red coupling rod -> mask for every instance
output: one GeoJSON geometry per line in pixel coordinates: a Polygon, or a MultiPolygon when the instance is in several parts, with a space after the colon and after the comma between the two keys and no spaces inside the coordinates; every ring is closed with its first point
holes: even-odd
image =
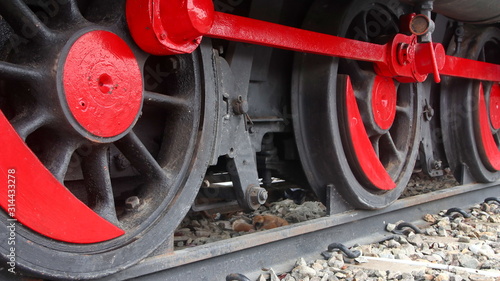
{"type": "Polygon", "coordinates": [[[157,55],[166,55],[190,53],[198,47],[203,36],[266,46],[296,51],[376,63],[375,68],[378,74],[393,78],[403,82],[424,82],[429,74],[433,73],[436,82],[440,82],[440,73],[444,75],[500,82],[500,65],[485,63],[446,56],[442,45],[434,43],[417,43],[415,35],[409,36],[402,34],[397,34],[392,41],[384,45],[364,42],[305,30],[214,11],[212,0],[127,0],[127,19],[131,33],[136,43],[146,52],[157,55]]]}

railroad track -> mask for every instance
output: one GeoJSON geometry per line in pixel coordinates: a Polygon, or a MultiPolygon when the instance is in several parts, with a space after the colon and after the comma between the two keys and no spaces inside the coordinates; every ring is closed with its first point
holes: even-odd
{"type": "Polygon", "coordinates": [[[458,206],[463,208],[481,202],[487,197],[500,195],[500,184],[493,184],[474,184],[455,187],[399,200],[389,207],[381,210],[372,211],[354,210],[280,228],[259,232],[178,251],[169,254],[150,257],[139,264],[107,278],[99,279],[103,281],[135,279],[133,280],[185,280],[186,276],[191,280],[205,280],[209,281],[222,280],[230,273],[241,273],[247,276],[252,280],[256,280],[261,272],[261,268],[271,267],[277,271],[288,271],[299,257],[310,258],[318,257],[331,243],[336,242],[348,245],[371,243],[391,238],[393,234],[385,230],[386,224],[402,220],[419,224],[425,223],[420,219],[425,213],[436,213],[441,210],[458,206]]]}
{"type": "Polygon", "coordinates": [[[220,280],[233,271],[251,275],[263,266],[289,266],[294,258],[316,255],[333,242],[351,244],[388,238],[383,225],[400,220],[415,221],[425,212],[476,203],[489,196],[497,196],[500,173],[500,9],[487,0],[462,1],[406,0],[247,0],[0,0],[0,177],[0,237],[8,238],[0,246],[0,279],[15,280],[7,271],[54,279],[153,280],[220,280]],[[275,201],[273,182],[276,177],[306,190],[307,198],[326,205],[329,216],[297,224],[186,249],[173,248],[194,246],[175,234],[190,211],[235,209],[257,212],[275,201]],[[434,178],[451,173],[461,186],[402,199],[415,171],[434,178]]]}
{"type": "MultiPolygon", "coordinates": [[[[136,280],[184,280],[187,275],[190,280],[211,281],[224,280],[228,274],[239,273],[255,281],[264,268],[272,268],[278,272],[286,272],[292,268],[297,259],[301,257],[312,260],[320,257],[320,253],[326,250],[331,243],[341,243],[347,246],[367,244],[390,239],[396,235],[386,230],[386,224],[401,221],[409,222],[422,226],[428,224],[422,220],[423,214],[436,213],[442,210],[455,207],[464,208],[483,201],[486,197],[497,197],[500,193],[500,183],[489,184],[468,184],[399,199],[389,207],[378,210],[350,210],[339,212],[343,207],[328,206],[332,215],[287,226],[249,234],[185,249],[172,251],[167,250],[162,254],[156,253],[134,266],[118,273],[101,279],[93,279],[101,281],[136,280]]],[[[24,281],[29,280],[41,280],[9,274],[4,267],[0,272],[0,280],[24,281]]]]}

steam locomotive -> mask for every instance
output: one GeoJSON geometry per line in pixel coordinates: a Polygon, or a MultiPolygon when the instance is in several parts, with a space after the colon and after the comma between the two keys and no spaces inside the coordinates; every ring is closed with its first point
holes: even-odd
{"type": "Polygon", "coordinates": [[[435,178],[450,170],[460,183],[498,181],[500,166],[500,4],[490,0],[273,0],[1,0],[0,5],[0,111],[1,236],[0,251],[8,269],[51,278],[82,279],[103,277],[131,266],[168,244],[169,238],[199,196],[211,197],[220,206],[237,203],[241,209],[255,210],[269,199],[268,190],[275,178],[296,183],[312,191],[318,201],[332,201],[362,209],[382,209],[398,199],[416,168],[435,178]],[[227,181],[233,183],[228,187],[215,184],[227,181]]]}

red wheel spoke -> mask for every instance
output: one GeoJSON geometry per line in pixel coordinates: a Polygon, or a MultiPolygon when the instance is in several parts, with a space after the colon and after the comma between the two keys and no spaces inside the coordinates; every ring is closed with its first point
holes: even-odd
{"type": "Polygon", "coordinates": [[[9,202],[6,197],[9,189],[7,185],[0,185],[0,191],[3,197],[0,202],[0,206],[25,226],[45,236],[61,241],[73,243],[94,243],[109,240],[124,234],[123,231],[99,216],[79,200],[49,172],[19,137],[4,115],[0,111],[0,145],[2,152],[0,159],[0,175],[7,180],[9,170],[15,169],[15,201],[9,202]],[[15,208],[9,210],[9,203],[15,203],[15,208]]]}
{"type": "Polygon", "coordinates": [[[349,76],[343,76],[343,79],[340,81],[346,96],[347,117],[350,137],[357,161],[363,173],[370,182],[377,188],[383,190],[389,190],[395,188],[396,185],[385,169],[377,155],[368,136],[360,114],[353,89],[350,80],[349,76]]]}
{"type": "Polygon", "coordinates": [[[488,112],[484,96],[484,88],[481,82],[479,85],[479,122],[481,137],[481,142],[483,146],[484,152],[491,168],[495,170],[500,170],[500,151],[493,137],[490,127],[490,123],[488,119],[488,112]]]}

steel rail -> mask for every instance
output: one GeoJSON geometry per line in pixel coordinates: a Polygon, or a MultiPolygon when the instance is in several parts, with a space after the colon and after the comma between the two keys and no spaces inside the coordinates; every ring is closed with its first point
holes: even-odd
{"type": "Polygon", "coordinates": [[[246,235],[178,251],[168,254],[151,257],[132,267],[107,278],[99,279],[103,281],[127,280],[129,279],[145,281],[156,280],[183,280],[187,277],[191,280],[224,280],[225,276],[231,273],[243,273],[252,280],[256,280],[261,268],[270,267],[278,271],[291,269],[296,259],[300,257],[311,258],[320,258],[319,254],[327,249],[328,245],[334,242],[338,242],[351,246],[356,243],[365,244],[388,239],[394,235],[385,231],[385,223],[394,223],[401,220],[422,224],[421,217],[427,213],[437,213],[445,208],[469,206],[481,202],[489,196],[498,196],[500,192],[500,183],[491,184],[474,184],[455,187],[399,200],[387,208],[373,211],[355,210],[271,230],[246,235]]]}
{"type": "MultiPolygon", "coordinates": [[[[247,276],[252,280],[256,280],[262,269],[271,267],[277,271],[290,271],[297,258],[314,259],[321,258],[319,254],[327,249],[329,244],[336,242],[351,246],[355,244],[366,244],[392,238],[394,234],[385,231],[386,224],[402,220],[420,225],[424,223],[420,218],[427,213],[436,213],[446,208],[470,206],[482,202],[488,197],[500,197],[500,182],[489,184],[470,184],[446,189],[398,200],[392,205],[384,209],[372,211],[358,210],[353,210],[305,222],[237,237],[187,249],[175,251],[168,254],[152,256],[134,266],[97,281],[110,281],[133,280],[147,281],[166,280],[187,280],[208,281],[225,280],[225,276],[231,273],[241,273],[247,276]]],[[[0,280],[25,281],[30,280],[25,277],[13,275],[7,272],[5,268],[0,268],[0,280]]]]}

